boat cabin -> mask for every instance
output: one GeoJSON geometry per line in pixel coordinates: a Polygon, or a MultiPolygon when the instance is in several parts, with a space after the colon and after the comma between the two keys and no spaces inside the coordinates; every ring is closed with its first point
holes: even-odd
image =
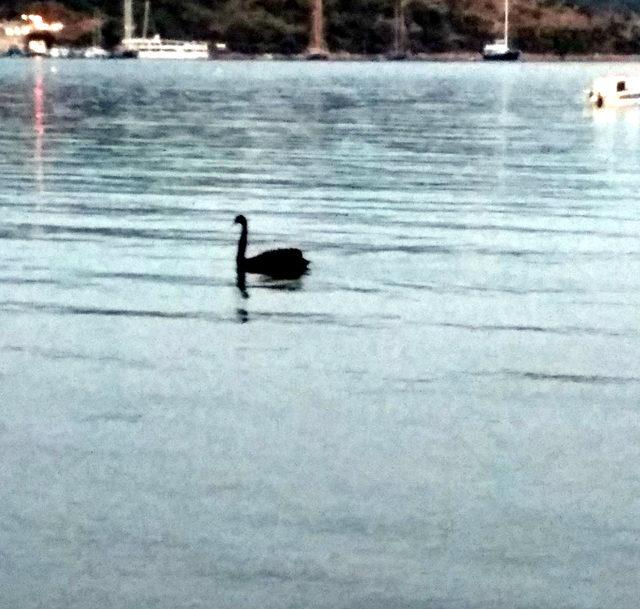
{"type": "Polygon", "coordinates": [[[504,39],[499,39],[494,41],[494,43],[484,45],[484,51],[486,54],[495,53],[504,53],[509,51],[509,47],[504,39]]]}
{"type": "Polygon", "coordinates": [[[165,40],[157,35],[151,38],[131,38],[122,40],[122,47],[128,51],[136,53],[139,58],[146,59],[208,59],[209,55],[208,43],[199,41],[165,40]]]}
{"type": "Polygon", "coordinates": [[[493,59],[498,60],[518,60],[521,51],[510,48],[507,40],[503,39],[498,39],[493,43],[484,45],[482,54],[484,59],[489,60],[493,59]]]}

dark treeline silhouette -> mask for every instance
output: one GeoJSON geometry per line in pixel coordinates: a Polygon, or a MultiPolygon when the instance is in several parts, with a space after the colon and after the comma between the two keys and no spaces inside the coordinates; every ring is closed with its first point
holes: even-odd
{"type": "MultiPolygon", "coordinates": [[[[304,52],[309,42],[309,0],[152,0],[150,31],[169,38],[198,39],[226,42],[231,51],[250,54],[272,53],[289,55],[304,52]]],[[[577,0],[573,2],[557,0],[511,0],[511,23],[513,43],[524,51],[561,54],[576,53],[640,53],[640,0],[577,0]]],[[[477,51],[501,31],[503,0],[403,0],[403,43],[409,53],[465,51],[477,51]]],[[[396,0],[324,0],[326,42],[330,51],[357,54],[380,54],[389,52],[397,41],[396,0]]],[[[103,40],[107,46],[115,45],[121,37],[122,0],[70,0],[30,2],[26,0],[1,0],[0,18],[33,11],[73,20],[99,18],[102,24],[103,40]]],[[[145,2],[133,0],[136,23],[141,23],[145,2]]],[[[78,45],[84,41],[78,36],[78,45]]]]}

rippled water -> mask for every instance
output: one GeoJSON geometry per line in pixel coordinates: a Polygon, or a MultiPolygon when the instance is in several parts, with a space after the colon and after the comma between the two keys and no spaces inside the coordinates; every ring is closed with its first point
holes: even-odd
{"type": "Polygon", "coordinates": [[[640,111],[589,114],[580,98],[591,77],[609,71],[610,65],[387,64],[63,62],[0,61],[0,399],[0,608],[197,608],[494,609],[635,608],[640,590],[640,478],[636,467],[640,451],[640,248],[639,165],[640,111]],[[312,272],[296,284],[249,281],[246,300],[234,285],[235,213],[250,217],[250,250],[279,245],[301,246],[312,261],[312,272]]]}

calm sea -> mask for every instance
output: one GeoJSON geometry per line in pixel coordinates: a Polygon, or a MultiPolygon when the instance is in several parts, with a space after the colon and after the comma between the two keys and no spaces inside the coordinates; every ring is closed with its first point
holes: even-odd
{"type": "Polygon", "coordinates": [[[583,105],[583,92],[592,77],[616,68],[603,64],[488,64],[211,62],[193,63],[2,60],[0,68],[0,600],[1,609],[636,609],[640,592],[640,110],[590,113],[583,105]],[[300,246],[312,262],[312,272],[296,284],[249,280],[246,299],[235,286],[236,213],[249,216],[251,253],[274,246],[300,246]]]}

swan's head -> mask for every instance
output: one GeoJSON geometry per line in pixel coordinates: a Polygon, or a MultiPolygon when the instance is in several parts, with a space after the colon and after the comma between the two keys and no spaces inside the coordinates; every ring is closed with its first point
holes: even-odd
{"type": "Polygon", "coordinates": [[[244,215],[237,215],[234,221],[235,224],[239,224],[244,227],[248,226],[247,225],[247,221],[244,215]]]}

